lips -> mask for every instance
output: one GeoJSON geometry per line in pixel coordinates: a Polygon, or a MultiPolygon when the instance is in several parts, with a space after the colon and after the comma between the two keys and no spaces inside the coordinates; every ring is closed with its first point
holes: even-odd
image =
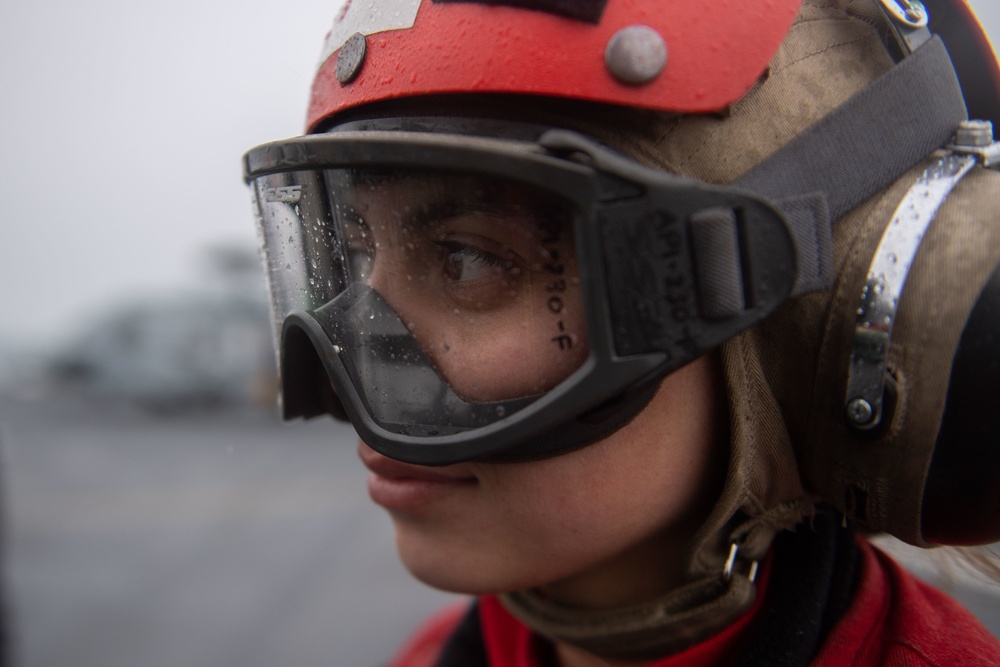
{"type": "Polygon", "coordinates": [[[369,493],[373,501],[389,510],[398,511],[416,511],[434,502],[467,490],[477,484],[477,478],[462,465],[435,468],[404,463],[386,457],[360,442],[358,454],[371,473],[368,480],[369,493]]]}

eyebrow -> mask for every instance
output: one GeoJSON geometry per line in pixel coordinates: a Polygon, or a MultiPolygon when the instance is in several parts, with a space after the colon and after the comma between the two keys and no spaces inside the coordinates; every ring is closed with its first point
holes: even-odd
{"type": "MultiPolygon", "coordinates": [[[[436,220],[444,221],[467,213],[475,213],[506,218],[506,222],[518,223],[544,235],[552,224],[566,224],[569,217],[567,206],[533,191],[530,185],[511,182],[491,183],[471,175],[451,172],[416,174],[393,170],[381,171],[359,171],[352,174],[355,185],[367,185],[377,189],[398,186],[404,191],[399,206],[410,208],[404,220],[419,225],[428,226],[436,220]],[[545,221],[540,224],[527,224],[534,221],[545,221]],[[420,200],[430,194],[432,198],[420,200]],[[512,197],[514,193],[521,196],[512,197]]],[[[350,206],[349,216],[361,225],[368,226],[354,206],[350,206]]]]}

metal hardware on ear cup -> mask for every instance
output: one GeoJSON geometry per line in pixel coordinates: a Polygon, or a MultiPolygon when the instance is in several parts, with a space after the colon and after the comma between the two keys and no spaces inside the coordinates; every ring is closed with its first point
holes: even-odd
{"type": "Polygon", "coordinates": [[[927,168],[903,198],[883,234],[870,266],[858,306],[849,372],[845,408],[847,421],[856,428],[869,430],[881,423],[886,381],[887,361],[893,328],[905,282],[922,239],[942,203],[961,179],[977,162],[977,156],[949,153],[927,168]]]}
{"type": "Polygon", "coordinates": [[[931,38],[932,34],[928,28],[929,14],[923,3],[918,0],[880,0],[880,7],[887,18],[889,27],[895,37],[902,56],[907,56],[931,38]]]}
{"type": "Polygon", "coordinates": [[[970,120],[961,122],[953,142],[947,148],[955,153],[970,155],[976,158],[982,166],[993,169],[1000,169],[1000,143],[994,141],[993,124],[986,120],[970,120]]]}
{"type": "Polygon", "coordinates": [[[913,28],[926,27],[928,22],[928,13],[922,2],[918,0],[881,0],[881,4],[886,10],[896,21],[913,28]]]}
{"type": "Polygon", "coordinates": [[[858,307],[848,382],[845,410],[848,422],[856,428],[869,431],[881,422],[886,379],[886,365],[892,331],[904,283],[924,235],[941,205],[964,175],[976,164],[991,168],[1000,167],[1000,144],[994,141],[991,121],[969,120],[960,124],[945,156],[941,157],[922,174],[907,193],[895,212],[892,220],[884,232],[869,269],[858,307]]]}

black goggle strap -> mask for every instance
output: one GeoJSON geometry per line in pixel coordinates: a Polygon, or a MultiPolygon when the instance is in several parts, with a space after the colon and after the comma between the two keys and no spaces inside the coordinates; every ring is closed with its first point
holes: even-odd
{"type": "Polygon", "coordinates": [[[941,39],[934,36],[886,73],[733,184],[774,201],[785,214],[797,246],[798,274],[792,296],[829,288],[834,278],[832,251],[831,224],[863,202],[886,188],[933,152],[948,144],[961,122],[967,120],[967,110],[954,67],[941,39]]]}

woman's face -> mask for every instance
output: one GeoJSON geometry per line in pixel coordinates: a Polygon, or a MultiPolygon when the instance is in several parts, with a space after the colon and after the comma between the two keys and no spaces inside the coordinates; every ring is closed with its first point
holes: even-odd
{"type": "MultiPolygon", "coordinates": [[[[393,518],[402,562],[422,581],[443,589],[479,595],[543,586],[551,596],[576,604],[599,606],[628,603],[661,592],[676,582],[684,549],[719,492],[725,461],[725,413],[715,359],[704,356],[666,378],[650,403],[631,423],[601,442],[550,459],[518,463],[464,463],[438,468],[415,466],[388,459],[361,443],[360,456],[371,471],[369,493],[393,518]]],[[[431,179],[395,178],[356,190],[345,235],[356,253],[355,269],[394,309],[439,372],[458,395],[470,401],[496,401],[544,393],[577,369],[587,356],[585,317],[569,224],[535,198],[502,188],[475,196],[475,205],[431,179]]]]}

